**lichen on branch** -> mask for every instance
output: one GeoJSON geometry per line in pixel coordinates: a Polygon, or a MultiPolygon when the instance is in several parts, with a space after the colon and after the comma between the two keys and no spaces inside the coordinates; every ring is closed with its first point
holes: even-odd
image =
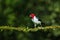
{"type": "Polygon", "coordinates": [[[40,27],[33,28],[25,27],[16,27],[4,26],[0,26],[1,31],[6,30],[14,30],[26,32],[33,31],[34,32],[35,31],[42,30],[46,30],[50,29],[54,30],[58,28],[60,28],[60,26],[52,26],[40,27]]]}

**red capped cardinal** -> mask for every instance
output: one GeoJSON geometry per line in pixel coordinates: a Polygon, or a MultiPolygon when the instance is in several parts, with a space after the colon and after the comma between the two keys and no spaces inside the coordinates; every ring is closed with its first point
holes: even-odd
{"type": "Polygon", "coordinates": [[[38,24],[41,25],[42,28],[41,21],[39,21],[39,20],[34,13],[32,13],[28,16],[30,16],[33,23],[34,23],[34,25],[35,29],[38,24]]]}

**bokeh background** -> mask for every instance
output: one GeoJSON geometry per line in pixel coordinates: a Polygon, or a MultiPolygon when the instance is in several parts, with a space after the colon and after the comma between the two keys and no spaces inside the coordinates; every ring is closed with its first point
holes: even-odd
{"type": "MultiPolygon", "coordinates": [[[[33,27],[33,22],[32,24],[31,20],[29,16],[30,13],[35,13],[37,16],[38,17],[46,24],[43,26],[59,26],[60,24],[60,0],[0,0],[0,26],[7,26],[18,27],[22,26],[23,27],[29,27],[29,28],[33,27]]],[[[26,32],[28,33],[25,32],[13,30],[13,31],[6,30],[0,31],[0,40],[60,40],[60,29],[53,30],[49,29],[51,30],[45,31],[39,30],[35,32],[26,32]]]]}

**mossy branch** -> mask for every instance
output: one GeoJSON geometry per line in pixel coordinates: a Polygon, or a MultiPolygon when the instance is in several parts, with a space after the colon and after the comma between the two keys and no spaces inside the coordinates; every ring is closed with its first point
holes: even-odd
{"type": "Polygon", "coordinates": [[[35,32],[33,31],[44,30],[51,29],[55,30],[56,28],[60,28],[60,26],[52,26],[40,27],[33,28],[25,27],[14,27],[4,26],[0,26],[1,31],[6,30],[14,30],[26,32],[32,31],[35,32]]]}

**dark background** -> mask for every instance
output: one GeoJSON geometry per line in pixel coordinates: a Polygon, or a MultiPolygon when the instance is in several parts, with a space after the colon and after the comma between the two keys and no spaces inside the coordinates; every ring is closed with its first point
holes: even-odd
{"type": "MultiPolygon", "coordinates": [[[[8,26],[21,27],[19,26],[26,27],[30,27],[28,28],[33,27],[33,23],[32,23],[30,18],[29,15],[31,13],[35,13],[37,16],[38,17],[46,24],[43,26],[53,26],[51,27],[55,26],[59,26],[60,24],[60,0],[0,0],[0,26],[8,26]]],[[[22,31],[20,32],[15,30],[11,31],[7,30],[0,31],[0,40],[60,40],[60,29],[56,29],[54,30],[48,29],[50,30],[46,31],[39,30],[35,32],[27,32],[29,33],[23,32],[22,31]]]]}

